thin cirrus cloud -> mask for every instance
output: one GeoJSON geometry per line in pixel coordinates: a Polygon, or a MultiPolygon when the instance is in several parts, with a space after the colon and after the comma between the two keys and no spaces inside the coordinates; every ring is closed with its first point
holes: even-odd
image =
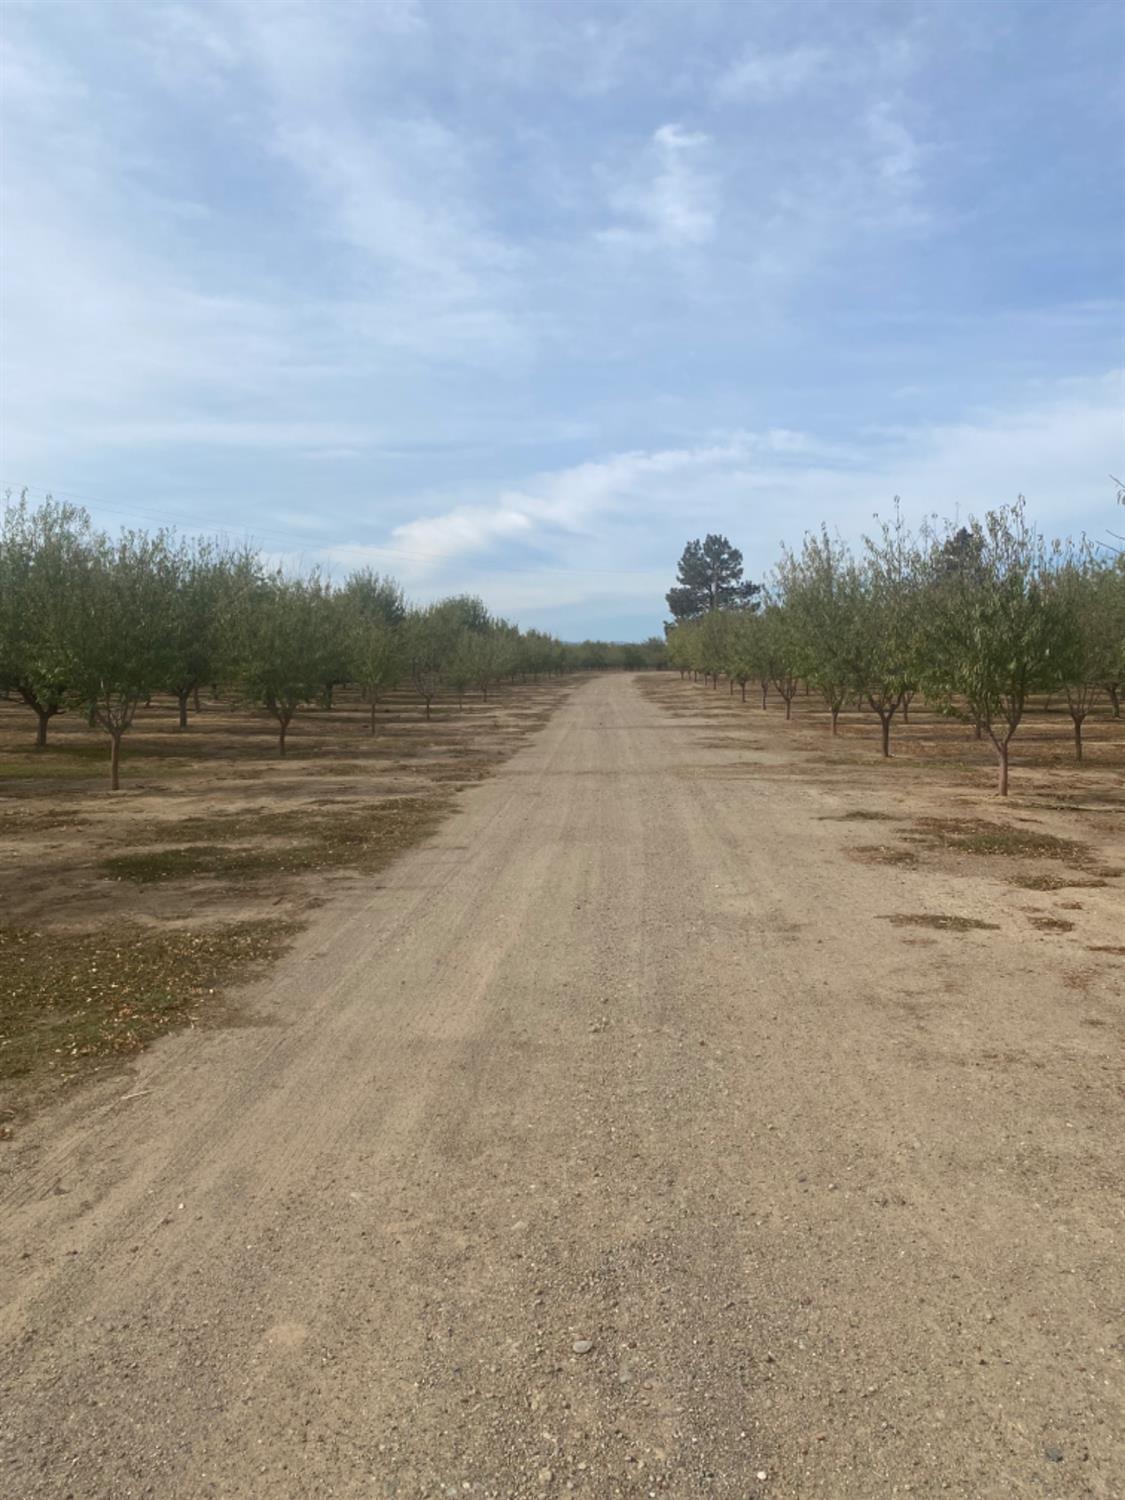
{"type": "Polygon", "coordinates": [[[662,618],[661,586],[688,535],[725,529],[762,572],[778,542],[824,520],[854,535],[898,492],[912,514],[994,504],[1021,491],[1052,530],[1107,532],[1113,522],[1111,472],[1120,474],[1122,279],[1123,194],[1113,192],[1122,127],[1110,22],[1097,0],[1004,13],[927,2],[905,8],[761,7],[577,0],[567,9],[392,0],[181,0],[166,6],[72,0],[66,10],[16,3],[0,19],[5,333],[0,401],[0,481],[104,499],[104,522],[165,515],[186,528],[214,517],[328,566],[378,559],[420,594],[474,588],[551,629],[647,634],[662,618]]]}
{"type": "Polygon", "coordinates": [[[821,47],[803,45],[780,51],[750,50],[718,75],[714,84],[714,94],[722,103],[771,103],[801,92],[823,75],[830,65],[830,54],[821,47]]]}
{"type": "Polygon", "coordinates": [[[709,138],[704,132],[688,130],[678,123],[665,123],[654,130],[638,161],[608,193],[609,205],[622,221],[600,231],[598,238],[607,245],[631,248],[678,248],[704,245],[714,237],[718,218],[718,193],[714,177],[705,164],[709,138]]]}

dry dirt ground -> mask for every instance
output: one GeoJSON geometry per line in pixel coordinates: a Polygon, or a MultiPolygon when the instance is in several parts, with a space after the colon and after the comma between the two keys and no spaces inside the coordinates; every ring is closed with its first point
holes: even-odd
{"type": "Polygon", "coordinates": [[[8,1143],[0,1196],[0,1490],[6,1498],[494,1496],[851,1497],[1110,1497],[1125,1494],[1122,1088],[1125,818],[1115,743],[1082,775],[1027,773],[1009,807],[998,810],[977,770],[887,764],[674,679],[591,679],[422,845],[373,878],[354,877],[317,910],[271,978],[244,993],[244,1025],[182,1032],[42,1111],[8,1143]]]}

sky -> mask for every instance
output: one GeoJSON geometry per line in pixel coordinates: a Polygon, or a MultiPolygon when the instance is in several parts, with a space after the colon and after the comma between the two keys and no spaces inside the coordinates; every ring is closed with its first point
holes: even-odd
{"type": "Polygon", "coordinates": [[[752,579],[820,522],[855,540],[900,497],[907,518],[961,517],[1026,495],[1031,514],[1051,535],[1122,531],[1110,474],[1122,476],[1125,344],[1125,24],[1117,7],[1094,0],[1020,4],[547,0],[165,0],[4,0],[0,46],[0,313],[0,484],[85,503],[97,522],[248,535],[288,567],[390,571],[417,601],[470,590],[507,617],[572,638],[636,639],[659,631],[677,559],[687,539],[719,530],[741,548],[752,579]]]}

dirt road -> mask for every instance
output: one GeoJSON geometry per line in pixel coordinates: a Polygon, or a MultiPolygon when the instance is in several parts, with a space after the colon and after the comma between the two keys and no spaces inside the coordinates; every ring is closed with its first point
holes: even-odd
{"type": "Polygon", "coordinates": [[[1082,892],[1073,932],[1049,935],[1028,924],[1028,897],[981,873],[870,866],[846,857],[871,831],[838,816],[873,802],[871,786],[787,774],[775,751],[730,750],[623,678],[594,678],[419,851],[322,911],[273,979],[249,995],[247,1025],[167,1039],[121,1076],[39,1121],[9,1149],[0,1210],[0,1491],[6,1497],[190,1497],[653,1496],[1113,1496],[1125,1494],[1121,1105],[1122,971],[1120,882],[1082,892]],[[900,913],[966,914],[997,929],[932,931],[887,922],[900,913]]]}

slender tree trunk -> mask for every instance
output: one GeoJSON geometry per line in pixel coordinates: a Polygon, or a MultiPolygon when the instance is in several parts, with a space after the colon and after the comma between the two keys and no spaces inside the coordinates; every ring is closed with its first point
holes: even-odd
{"type": "Polygon", "coordinates": [[[792,696],[785,696],[785,718],[787,722],[791,717],[791,710],[792,696]]]}
{"type": "Polygon", "coordinates": [[[729,681],[729,696],[733,697],[734,680],[732,677],[729,681]]]}
{"type": "Polygon", "coordinates": [[[911,692],[903,694],[901,702],[903,723],[908,725],[909,721],[909,710],[914,694],[911,692]]]}
{"type": "Polygon", "coordinates": [[[120,747],[122,730],[111,731],[110,782],[111,791],[119,791],[120,781],[120,747]]]}
{"type": "Polygon", "coordinates": [[[431,718],[431,700],[428,696],[425,700],[425,718],[428,722],[431,718]]]}
{"type": "Polygon", "coordinates": [[[188,728],[188,712],[187,707],[189,694],[189,690],[184,689],[182,690],[177,690],[177,697],[179,713],[179,730],[185,730],[188,728]]]}
{"type": "Polygon", "coordinates": [[[760,683],[761,689],[761,707],[763,711],[767,708],[768,683],[760,683]]]}
{"type": "Polygon", "coordinates": [[[50,712],[38,705],[34,705],[37,719],[36,740],[36,749],[44,749],[47,744],[47,731],[48,721],[51,716],[50,712]]]}
{"type": "Polygon", "coordinates": [[[1072,714],[1075,744],[1075,757],[1078,764],[1083,762],[1083,748],[1082,731],[1085,714],[1072,714]]]}
{"type": "Polygon", "coordinates": [[[200,710],[199,686],[197,682],[194,687],[192,693],[193,707],[193,711],[198,714],[200,710]]]}
{"type": "Polygon", "coordinates": [[[839,706],[830,706],[831,724],[831,732],[834,737],[838,734],[838,719],[840,711],[839,706]]]}
{"type": "Polygon", "coordinates": [[[741,700],[744,705],[746,701],[746,683],[742,682],[740,685],[741,691],[741,700]]]}
{"type": "Polygon", "coordinates": [[[1008,796],[1009,778],[1009,746],[1007,740],[996,744],[998,760],[998,794],[1002,796],[1008,796]]]}
{"type": "Polygon", "coordinates": [[[373,695],[370,702],[369,723],[369,733],[374,736],[376,723],[377,698],[373,695]]]}
{"type": "Polygon", "coordinates": [[[975,723],[975,739],[979,741],[983,738],[983,730],[981,722],[978,718],[975,723]]]}
{"type": "Polygon", "coordinates": [[[1112,705],[1113,718],[1121,718],[1121,710],[1119,688],[1118,684],[1114,683],[1106,684],[1106,689],[1112,705]]]}

